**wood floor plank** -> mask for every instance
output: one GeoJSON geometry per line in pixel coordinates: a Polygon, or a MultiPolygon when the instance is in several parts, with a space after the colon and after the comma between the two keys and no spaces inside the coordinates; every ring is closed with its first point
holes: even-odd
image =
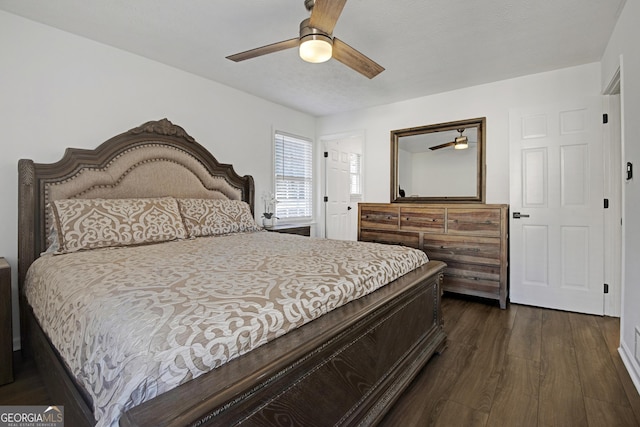
{"type": "Polygon", "coordinates": [[[444,319],[447,336],[448,341],[459,342],[464,343],[469,346],[477,346],[479,337],[479,331],[484,319],[493,308],[489,306],[484,306],[479,308],[472,302],[461,300],[453,300],[446,309],[443,304],[443,313],[445,309],[449,313],[454,306],[457,312],[444,319]]]}
{"type": "Polygon", "coordinates": [[[507,356],[505,360],[505,366],[499,382],[487,424],[487,426],[503,426],[507,425],[528,426],[534,427],[538,425],[538,404],[540,371],[539,362],[511,356],[507,356]]]}
{"type": "Polygon", "coordinates": [[[541,344],[541,356],[543,375],[561,375],[563,380],[579,383],[580,379],[571,325],[569,319],[569,313],[555,310],[547,310],[543,313],[541,333],[544,338],[541,344]]]}
{"type": "Polygon", "coordinates": [[[617,355],[620,342],[619,318],[610,317],[602,316],[595,319],[599,327],[604,339],[607,344],[607,348],[611,355],[617,355]]]}
{"type": "Polygon", "coordinates": [[[499,308],[495,307],[490,311],[479,327],[479,335],[477,349],[474,353],[468,366],[461,372],[451,393],[451,400],[461,404],[469,408],[489,414],[499,379],[502,373],[506,350],[511,331],[503,327],[504,315],[499,308]]]}
{"type": "Polygon", "coordinates": [[[582,385],[578,382],[574,382],[557,373],[554,375],[548,375],[544,376],[540,388],[538,417],[540,426],[587,426],[587,419],[582,392],[582,385]]]}
{"type": "Polygon", "coordinates": [[[49,405],[54,403],[50,398],[41,379],[34,365],[33,361],[22,362],[19,357],[15,357],[14,366],[14,382],[0,386],[0,405],[49,405]]]}
{"type": "Polygon", "coordinates": [[[620,381],[628,399],[630,405],[635,415],[638,427],[640,424],[640,396],[619,354],[616,352],[612,357],[612,361],[617,372],[620,381]]]}
{"type": "Polygon", "coordinates": [[[488,414],[474,410],[465,406],[448,400],[437,420],[436,425],[438,427],[484,427],[487,422],[488,414]]]}
{"type": "Polygon", "coordinates": [[[571,326],[569,320],[569,313],[551,310],[545,310],[542,317],[542,333],[543,339],[541,349],[541,375],[538,417],[540,426],[568,426],[572,425],[581,426],[587,425],[587,421],[578,366],[576,358],[571,326]]]}
{"type": "Polygon", "coordinates": [[[640,426],[640,395],[623,363],[618,350],[620,343],[620,319],[618,318],[604,316],[596,318],[606,342],[614,365],[621,383],[629,400],[629,402],[634,413],[638,426],[640,426]]]}
{"type": "Polygon", "coordinates": [[[534,396],[538,397],[540,390],[540,363],[526,359],[508,355],[505,359],[503,370],[497,389],[498,392],[513,393],[520,395],[534,396]]]}
{"type": "Polygon", "coordinates": [[[636,427],[639,425],[631,408],[627,406],[622,406],[602,401],[597,399],[585,398],[585,404],[587,412],[588,424],[590,426],[604,426],[627,427],[636,427]]]}
{"type": "Polygon", "coordinates": [[[606,342],[601,333],[595,316],[574,313],[570,313],[569,318],[571,325],[580,377],[584,396],[590,398],[602,400],[616,404],[630,407],[630,404],[611,358],[606,342]]]}
{"type": "Polygon", "coordinates": [[[519,308],[513,327],[507,352],[510,356],[511,355],[535,361],[540,361],[541,339],[542,310],[535,307],[523,306],[519,308]]]}

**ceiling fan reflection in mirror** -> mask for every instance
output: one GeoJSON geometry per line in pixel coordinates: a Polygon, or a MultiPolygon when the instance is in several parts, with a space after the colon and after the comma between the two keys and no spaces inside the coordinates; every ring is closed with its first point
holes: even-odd
{"type": "Polygon", "coordinates": [[[237,62],[292,48],[298,47],[300,57],[307,62],[320,63],[333,58],[370,79],[382,72],[384,68],[363,54],[332,35],[335,26],[347,0],[304,0],[306,9],[311,13],[310,17],[301,22],[299,37],[271,44],[228,56],[227,59],[237,62]]]}
{"type": "Polygon", "coordinates": [[[432,150],[436,150],[452,146],[456,149],[467,149],[469,142],[467,137],[463,135],[465,128],[456,130],[461,134],[453,140],[453,141],[438,145],[429,148],[432,150]]]}

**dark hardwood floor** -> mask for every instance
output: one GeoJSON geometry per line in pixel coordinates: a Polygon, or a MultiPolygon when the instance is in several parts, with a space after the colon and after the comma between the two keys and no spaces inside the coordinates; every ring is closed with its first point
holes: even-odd
{"type": "MultiPolygon", "coordinates": [[[[496,304],[444,296],[443,309],[449,347],[440,355],[436,355],[426,366],[383,421],[382,426],[518,426],[568,426],[609,427],[640,426],[640,398],[617,352],[619,341],[619,321],[615,318],[591,316],[511,304],[507,310],[500,310],[496,304]]],[[[16,382],[0,387],[0,405],[44,405],[52,403],[32,362],[17,361],[15,368],[16,382]]]]}
{"type": "Polygon", "coordinates": [[[443,312],[448,339],[448,348],[429,362],[384,420],[383,426],[552,426],[607,427],[640,426],[640,398],[617,352],[619,344],[619,319],[585,315],[511,304],[507,310],[500,310],[497,306],[464,299],[444,297],[443,312]]]}

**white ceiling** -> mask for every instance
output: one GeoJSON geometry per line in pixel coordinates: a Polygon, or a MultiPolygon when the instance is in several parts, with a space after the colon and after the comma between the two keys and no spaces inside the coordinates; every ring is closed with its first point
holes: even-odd
{"type": "Polygon", "coordinates": [[[348,0],[334,31],[335,35],[387,69],[371,81],[334,60],[321,64],[308,64],[299,59],[296,48],[238,63],[224,59],[228,55],[297,36],[300,22],[309,15],[301,0],[0,0],[0,9],[158,61],[298,110],[319,116],[383,104],[539,72],[599,61],[625,0],[348,0]]]}

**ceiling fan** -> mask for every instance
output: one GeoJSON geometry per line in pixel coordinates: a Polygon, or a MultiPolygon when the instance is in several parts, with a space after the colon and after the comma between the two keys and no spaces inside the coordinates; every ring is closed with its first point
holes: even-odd
{"type": "Polygon", "coordinates": [[[228,56],[227,59],[238,62],[287,49],[297,47],[301,58],[307,62],[318,63],[334,58],[349,67],[370,79],[382,72],[384,68],[363,54],[332,35],[335,26],[347,0],[305,0],[304,3],[307,10],[311,13],[310,17],[302,21],[300,25],[300,33],[298,37],[264,46],[228,56]]]}
{"type": "Polygon", "coordinates": [[[453,141],[438,145],[429,148],[432,150],[436,150],[444,148],[451,146],[454,146],[454,149],[464,149],[468,148],[468,138],[465,136],[463,136],[464,128],[456,130],[461,134],[457,137],[453,141]]]}

